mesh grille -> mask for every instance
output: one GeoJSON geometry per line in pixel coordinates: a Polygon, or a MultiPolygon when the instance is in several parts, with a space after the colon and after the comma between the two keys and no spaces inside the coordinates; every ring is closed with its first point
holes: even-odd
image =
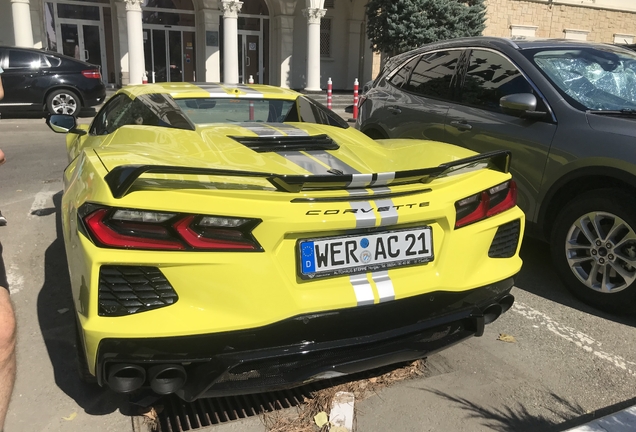
{"type": "Polygon", "coordinates": [[[123,316],[155,309],[173,304],[178,300],[178,296],[168,281],[158,268],[143,266],[102,266],[100,270],[99,283],[99,316],[123,316]]]}
{"type": "Polygon", "coordinates": [[[490,247],[488,254],[489,258],[509,258],[515,255],[518,244],[520,233],[520,220],[515,220],[499,227],[490,247]]]}

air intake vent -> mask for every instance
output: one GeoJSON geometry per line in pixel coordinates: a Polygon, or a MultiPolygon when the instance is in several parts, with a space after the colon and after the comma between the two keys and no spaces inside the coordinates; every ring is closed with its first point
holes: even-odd
{"type": "Polygon", "coordinates": [[[337,150],[340,146],[325,134],[313,136],[281,136],[241,137],[229,137],[259,153],[264,152],[297,151],[326,150],[337,150]]]}
{"type": "Polygon", "coordinates": [[[158,268],[143,266],[102,266],[100,270],[99,283],[99,316],[124,316],[167,306],[175,303],[179,299],[176,292],[158,268]]]}
{"type": "Polygon", "coordinates": [[[520,220],[515,220],[499,227],[491,245],[488,254],[489,258],[509,258],[514,256],[517,248],[520,234],[520,220]]]}

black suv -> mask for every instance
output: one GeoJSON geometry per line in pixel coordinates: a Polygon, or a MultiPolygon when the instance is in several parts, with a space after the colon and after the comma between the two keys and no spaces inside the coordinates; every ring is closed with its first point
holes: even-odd
{"type": "Polygon", "coordinates": [[[455,144],[480,152],[505,149],[512,151],[512,171],[518,186],[519,205],[526,212],[529,234],[549,241],[554,263],[563,281],[576,295],[593,305],[612,310],[633,310],[636,294],[636,52],[615,46],[563,40],[516,41],[500,38],[479,37],[452,40],[428,45],[392,58],[362,97],[357,128],[375,139],[401,137],[438,140],[455,144]]]}
{"type": "Polygon", "coordinates": [[[104,100],[106,94],[99,67],[61,54],[33,49],[0,46],[0,66],[5,71],[0,75],[3,84],[5,95],[4,99],[0,100],[0,113],[12,113],[22,111],[42,111],[46,110],[50,113],[78,115],[82,107],[88,107],[101,104],[104,100]]]}

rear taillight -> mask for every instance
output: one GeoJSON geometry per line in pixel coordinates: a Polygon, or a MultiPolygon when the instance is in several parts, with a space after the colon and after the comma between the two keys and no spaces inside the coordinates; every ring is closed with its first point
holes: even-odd
{"type": "Polygon", "coordinates": [[[85,70],[81,72],[84,77],[88,78],[97,79],[101,79],[101,74],[99,70],[85,70]]]}
{"type": "Polygon", "coordinates": [[[511,180],[494,187],[458,201],[455,203],[456,213],[456,219],[455,228],[459,228],[500,213],[515,206],[517,198],[517,187],[515,181],[511,180]]]}
{"type": "Polygon", "coordinates": [[[148,211],[129,209],[116,209],[86,204],[80,210],[79,214],[84,226],[84,231],[98,246],[111,248],[165,250],[236,251],[261,251],[262,249],[252,235],[252,231],[261,221],[257,219],[237,218],[148,211]]]}

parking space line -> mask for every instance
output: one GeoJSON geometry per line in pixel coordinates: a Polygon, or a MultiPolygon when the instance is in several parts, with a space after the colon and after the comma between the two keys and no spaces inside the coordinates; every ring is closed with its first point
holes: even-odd
{"type": "Polygon", "coordinates": [[[27,215],[28,218],[34,218],[34,212],[47,208],[47,204],[52,196],[57,192],[53,191],[50,191],[50,185],[46,185],[35,195],[34,200],[29,211],[27,215]]]}
{"type": "Polygon", "coordinates": [[[606,352],[598,349],[602,344],[586,334],[568,326],[560,324],[545,314],[530,307],[521,302],[515,302],[511,310],[536,323],[535,327],[544,327],[549,331],[573,344],[587,352],[592,354],[622,370],[631,375],[636,377],[636,363],[628,360],[618,355],[606,352]]]}
{"type": "Polygon", "coordinates": [[[12,295],[17,293],[23,289],[24,283],[24,278],[19,272],[18,267],[14,264],[13,264],[7,268],[7,280],[9,284],[10,292],[12,295]]]}

